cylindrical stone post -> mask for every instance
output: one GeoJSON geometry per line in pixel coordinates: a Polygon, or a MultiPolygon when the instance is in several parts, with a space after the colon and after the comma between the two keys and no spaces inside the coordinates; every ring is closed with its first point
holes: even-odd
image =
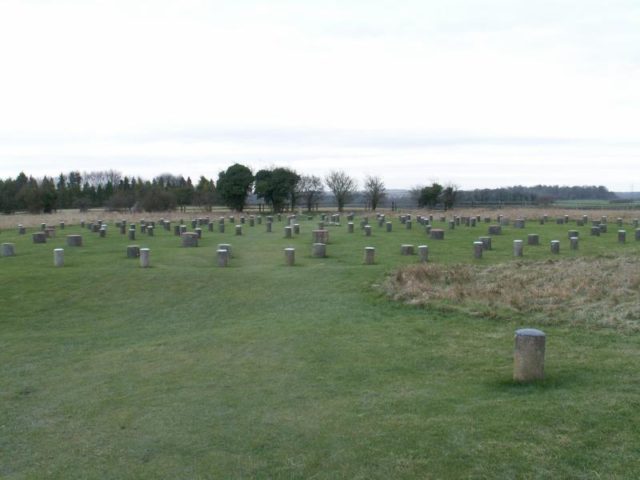
{"type": "Polygon", "coordinates": [[[389,221],[385,223],[386,227],[386,232],[392,232],[392,222],[389,221]]]}
{"type": "Polygon", "coordinates": [[[195,232],[199,240],[200,239],[202,238],[202,229],[200,227],[196,227],[198,228],[195,228],[195,232]]]}
{"type": "Polygon", "coordinates": [[[598,226],[592,226],[590,232],[591,235],[594,236],[600,236],[600,227],[598,226]]]}
{"type": "Polygon", "coordinates": [[[514,240],[513,243],[513,255],[516,257],[522,257],[523,255],[523,240],[514,240]]]}
{"type": "Polygon", "coordinates": [[[21,235],[25,235],[26,233],[26,228],[22,225],[18,225],[18,234],[21,235]]]}
{"type": "Polygon", "coordinates": [[[242,230],[243,228],[241,224],[237,225],[235,225],[235,235],[237,236],[241,236],[242,234],[242,230]]]}
{"type": "Polygon", "coordinates": [[[426,263],[428,260],[428,246],[426,245],[420,245],[416,248],[418,249],[419,261],[422,263],[426,263]]]}
{"type": "Polygon", "coordinates": [[[483,242],[479,241],[475,241],[474,240],[473,245],[474,258],[479,259],[481,259],[484,248],[483,246],[483,242]]]}
{"type": "Polygon", "coordinates": [[[479,237],[478,241],[481,241],[483,244],[483,249],[488,251],[492,250],[492,238],[488,236],[482,236],[484,237],[479,237]]]}
{"type": "Polygon", "coordinates": [[[67,235],[66,237],[68,246],[74,246],[78,247],[82,246],[82,236],[80,235],[67,235]]]}
{"type": "Polygon", "coordinates": [[[374,264],[375,260],[375,247],[365,247],[364,250],[364,262],[366,265],[370,265],[374,264]]]}
{"type": "Polygon", "coordinates": [[[271,233],[272,231],[272,223],[271,221],[267,221],[266,224],[266,231],[267,233],[271,233]]]}
{"type": "Polygon", "coordinates": [[[570,249],[573,250],[578,250],[579,244],[579,237],[572,237],[569,239],[570,243],[570,249]]]}
{"type": "Polygon", "coordinates": [[[365,236],[371,236],[372,230],[372,229],[371,225],[366,224],[364,227],[365,236]]]}
{"type": "Polygon", "coordinates": [[[517,382],[529,382],[544,379],[544,368],[545,346],[546,335],[542,331],[535,329],[520,329],[515,332],[514,364],[513,379],[517,382]]]}
{"type": "Polygon", "coordinates": [[[135,240],[136,232],[135,228],[130,228],[128,232],[128,239],[131,240],[135,240]]]}
{"type": "Polygon", "coordinates": [[[154,233],[155,227],[154,227],[150,225],[150,226],[147,227],[147,235],[150,236],[154,236],[154,233]]]}
{"type": "Polygon", "coordinates": [[[150,249],[148,248],[141,248],[139,252],[140,256],[140,266],[143,268],[148,268],[150,265],[150,249]]]}
{"type": "Polygon", "coordinates": [[[531,246],[532,245],[539,245],[539,235],[537,234],[528,234],[527,239],[527,244],[531,246]]]}
{"type": "Polygon", "coordinates": [[[618,243],[625,243],[626,241],[626,230],[618,230],[618,243]]]}
{"type": "Polygon", "coordinates": [[[312,256],[315,257],[320,258],[324,258],[326,255],[326,244],[322,243],[313,243],[312,250],[312,256]]]}
{"type": "Polygon", "coordinates": [[[224,249],[218,249],[217,252],[217,263],[218,267],[227,267],[228,265],[229,258],[229,254],[228,250],[224,249]]]}
{"type": "Polygon", "coordinates": [[[295,235],[299,235],[300,233],[300,224],[296,223],[293,226],[293,232],[295,235]]]}
{"type": "Polygon", "coordinates": [[[636,241],[640,241],[640,228],[639,228],[635,230],[635,239],[636,241]]]}
{"type": "Polygon", "coordinates": [[[54,256],[54,266],[57,267],[63,267],[64,265],[64,249],[60,248],[58,248],[53,250],[54,256]]]}
{"type": "Polygon", "coordinates": [[[555,254],[559,254],[560,252],[560,241],[558,240],[552,240],[550,243],[550,247],[551,253],[555,254]]]}
{"type": "Polygon", "coordinates": [[[99,236],[102,238],[105,238],[107,232],[106,225],[104,225],[100,228],[99,232],[99,236]]]}
{"type": "Polygon", "coordinates": [[[455,220],[450,220],[449,223],[449,228],[450,230],[454,230],[455,228],[455,220]]]}
{"type": "Polygon", "coordinates": [[[491,235],[499,235],[503,232],[502,231],[501,225],[490,225],[488,229],[488,234],[491,235]]]}
{"type": "Polygon", "coordinates": [[[284,250],[285,262],[287,266],[293,266],[295,263],[295,248],[285,248],[284,250]]]}
{"type": "Polygon", "coordinates": [[[14,256],[15,254],[15,244],[11,243],[3,243],[2,246],[2,257],[7,257],[14,256]]]}
{"type": "Polygon", "coordinates": [[[566,238],[579,237],[579,232],[576,230],[569,230],[568,233],[568,237],[566,238]]]}
{"type": "Polygon", "coordinates": [[[407,230],[411,230],[412,228],[412,222],[411,220],[407,220],[405,223],[405,226],[407,230]]]}
{"type": "Polygon", "coordinates": [[[347,227],[348,234],[349,233],[354,233],[354,223],[352,222],[348,222],[347,227]]]}
{"type": "Polygon", "coordinates": [[[218,223],[218,232],[220,233],[224,233],[225,231],[225,223],[221,222],[222,223],[218,223]]]}
{"type": "Polygon", "coordinates": [[[181,235],[181,241],[182,247],[197,247],[198,245],[198,237],[197,233],[193,232],[186,232],[182,234],[181,235]]]}
{"type": "Polygon", "coordinates": [[[131,246],[127,246],[127,258],[138,258],[140,255],[140,247],[137,245],[129,245],[131,246]]]}
{"type": "Polygon", "coordinates": [[[251,216],[249,218],[249,225],[250,227],[254,227],[255,225],[255,217],[251,216]]]}
{"type": "Polygon", "coordinates": [[[401,255],[405,256],[409,256],[414,254],[414,245],[408,244],[402,244],[401,247],[401,255]]]}
{"type": "Polygon", "coordinates": [[[284,237],[287,238],[292,238],[292,227],[290,226],[285,226],[284,229],[284,237]]]}
{"type": "Polygon", "coordinates": [[[444,230],[440,229],[431,229],[430,234],[429,234],[431,239],[438,240],[444,240],[444,230]]]}
{"type": "Polygon", "coordinates": [[[65,222],[61,221],[60,223],[59,221],[59,227],[61,230],[65,228],[65,222]]]}
{"type": "Polygon", "coordinates": [[[41,232],[36,232],[32,234],[32,241],[37,244],[40,243],[46,243],[46,235],[44,232],[40,231],[41,232]]]}

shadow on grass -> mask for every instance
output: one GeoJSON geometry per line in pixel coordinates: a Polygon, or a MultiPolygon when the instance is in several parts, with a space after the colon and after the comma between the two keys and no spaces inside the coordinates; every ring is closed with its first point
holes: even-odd
{"type": "Polygon", "coordinates": [[[519,382],[512,379],[500,379],[487,384],[491,389],[502,393],[514,395],[526,395],[558,390],[565,389],[574,388],[584,383],[579,374],[567,372],[568,373],[557,373],[546,376],[543,380],[539,380],[530,382],[519,382]]]}

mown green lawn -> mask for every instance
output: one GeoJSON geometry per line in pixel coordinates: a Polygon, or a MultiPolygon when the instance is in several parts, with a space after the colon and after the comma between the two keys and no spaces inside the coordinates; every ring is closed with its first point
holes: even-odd
{"type": "Polygon", "coordinates": [[[486,224],[447,231],[444,242],[429,240],[418,224],[409,232],[393,217],[394,231],[388,234],[374,223],[372,238],[365,237],[360,228],[348,235],[345,222],[331,228],[327,259],[311,258],[311,232],[317,221],[301,220],[301,235],[290,240],[283,238],[284,221],[267,234],[264,225],[244,226],[244,236],[235,236],[229,223],[225,234],[205,231],[198,248],[182,248],[173,233],[156,229],[156,235],[130,242],[111,224],[106,239],[71,225],[44,245],[31,244],[31,238],[6,229],[0,235],[0,242],[15,242],[16,256],[0,258],[0,478],[84,478],[89,479],[156,478],[636,478],[640,473],[640,346],[638,335],[614,330],[547,326],[546,381],[528,386],[511,382],[514,329],[530,325],[525,318],[494,320],[433,308],[417,308],[389,301],[379,287],[387,274],[418,259],[399,255],[401,243],[428,244],[432,262],[512,262],[511,240],[539,232],[542,246],[525,248],[525,259],[550,259],[549,240],[561,239],[561,257],[640,252],[633,228],[627,224],[627,244],[618,245],[615,224],[602,237],[589,237],[589,226],[528,223],[524,231],[507,226],[481,261],[472,259],[472,241],[487,232],[486,224]],[[126,258],[126,246],[133,243],[150,248],[152,268],[140,269],[137,260],[126,258]],[[216,267],[216,244],[232,243],[234,256],[227,269],[216,267]],[[84,247],[66,248],[64,234],[83,233],[84,247]],[[376,246],[376,265],[363,266],[363,247],[376,246]],[[569,251],[567,230],[580,230],[580,250],[569,251]],[[285,267],[283,247],[296,247],[296,267],[285,267]],[[65,248],[65,267],[54,269],[52,249],[65,248]]]}

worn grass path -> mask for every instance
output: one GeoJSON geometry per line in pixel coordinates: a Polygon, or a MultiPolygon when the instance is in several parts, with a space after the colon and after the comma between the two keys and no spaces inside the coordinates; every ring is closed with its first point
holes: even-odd
{"type": "MultiPolygon", "coordinates": [[[[63,233],[83,233],[84,248],[65,247],[65,268],[53,268],[52,249],[65,244],[62,236],[41,246],[5,230],[0,240],[16,242],[17,257],[0,258],[0,478],[327,478],[635,478],[640,470],[640,347],[637,336],[608,329],[590,330],[547,325],[547,379],[543,383],[522,387],[511,382],[513,329],[527,325],[523,318],[497,321],[389,302],[375,287],[395,266],[416,262],[416,257],[399,257],[400,243],[424,243],[422,230],[383,232],[375,225],[373,238],[346,234],[346,226],[332,227],[327,259],[310,259],[310,231],[315,223],[304,221],[300,237],[285,241],[281,224],[274,223],[274,234],[265,234],[264,225],[246,228],[243,236],[205,232],[199,248],[183,249],[172,233],[160,231],[135,243],[151,248],[152,269],[139,269],[137,261],[124,258],[127,241],[111,226],[106,240],[72,226],[63,233]],[[215,268],[216,243],[232,243],[234,256],[228,269],[215,268]],[[361,265],[364,245],[377,246],[377,265],[361,265]],[[297,267],[285,268],[282,248],[296,246],[297,267]]],[[[476,232],[457,228],[442,244],[429,243],[434,261],[471,261],[471,241],[486,230],[482,225],[476,232]]],[[[618,249],[639,252],[633,238],[623,247],[610,235],[582,243],[580,255],[618,249]]],[[[493,261],[509,260],[511,231],[494,243],[493,261]]],[[[547,225],[540,235],[559,236],[567,227],[547,225]]],[[[546,256],[546,242],[535,255],[546,256]]]]}

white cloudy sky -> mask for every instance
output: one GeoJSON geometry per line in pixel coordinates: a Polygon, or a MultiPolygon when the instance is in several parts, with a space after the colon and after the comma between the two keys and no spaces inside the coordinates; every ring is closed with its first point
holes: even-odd
{"type": "Polygon", "coordinates": [[[602,184],[618,192],[640,185],[640,0],[326,0],[322,1],[190,0],[0,0],[0,177],[15,176],[21,171],[38,176],[77,170],[113,169],[147,178],[166,172],[211,178],[236,161],[257,169],[277,165],[320,176],[332,169],[344,169],[360,180],[367,174],[380,175],[391,188],[404,188],[436,180],[470,188],[520,184],[602,184]]]}

